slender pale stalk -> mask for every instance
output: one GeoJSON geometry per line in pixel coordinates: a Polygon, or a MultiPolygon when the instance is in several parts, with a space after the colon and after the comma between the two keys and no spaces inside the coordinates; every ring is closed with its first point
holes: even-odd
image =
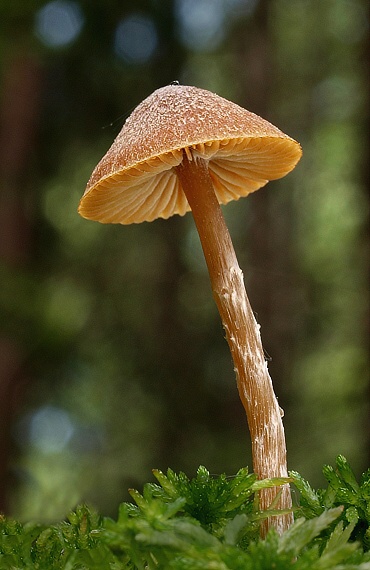
{"type": "MultiPolygon", "coordinates": [[[[182,162],[177,168],[177,173],[191,208],[200,238],[209,272],[213,293],[222,321],[233,360],[240,397],[246,412],[252,443],[253,469],[260,479],[287,476],[286,450],[285,437],[280,408],[275,395],[265,359],[258,325],[254,317],[247,295],[242,274],[220,206],[216,197],[212,181],[208,169],[208,162],[193,155],[188,150],[182,162]]],[[[281,493],[273,508],[284,509],[291,508],[291,498],[289,485],[278,488],[265,489],[260,492],[260,509],[267,509],[276,499],[277,493],[281,493]]],[[[279,534],[288,528],[293,519],[291,514],[270,517],[260,530],[264,536],[270,526],[276,528],[279,534]]]]}

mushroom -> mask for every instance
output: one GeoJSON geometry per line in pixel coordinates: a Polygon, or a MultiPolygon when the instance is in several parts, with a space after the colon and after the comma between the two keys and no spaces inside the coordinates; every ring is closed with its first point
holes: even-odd
{"type": "MultiPolygon", "coordinates": [[[[259,329],[248,299],[242,274],[220,206],[257,190],[269,181],[283,177],[295,167],[302,154],[300,144],[262,118],[217,95],[203,89],[174,83],[157,90],[139,104],[129,117],[111,147],[94,170],[79,205],[79,214],[85,218],[105,223],[129,224],[169,217],[175,214],[183,215],[191,209],[198,231],[209,273],[213,293],[221,318],[233,360],[239,394],[246,413],[252,444],[253,468],[259,479],[287,476],[286,446],[281,410],[276,399],[264,355],[259,329]]],[[[285,510],[292,508],[289,485],[261,490],[259,507],[285,510]]],[[[281,534],[291,524],[293,515],[284,513],[267,519],[262,527],[263,536],[271,525],[281,534]]]]}

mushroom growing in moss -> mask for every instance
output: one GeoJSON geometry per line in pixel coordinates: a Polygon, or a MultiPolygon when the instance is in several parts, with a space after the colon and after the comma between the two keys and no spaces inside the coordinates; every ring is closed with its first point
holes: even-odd
{"type": "MultiPolygon", "coordinates": [[[[259,329],[246,293],[243,277],[220,206],[256,191],[269,181],[283,177],[295,167],[302,154],[300,145],[264,119],[213,93],[195,87],[172,84],[157,90],[142,102],[130,115],[111,147],[93,171],[79,206],[80,216],[101,222],[128,224],[154,220],[192,211],[206,260],[214,296],[226,334],[235,369],[239,394],[246,412],[252,443],[253,469],[259,478],[287,477],[287,470],[285,437],[280,408],[275,395],[265,359],[259,329]]],[[[275,487],[261,491],[260,498],[261,509],[266,509],[272,504],[279,509],[289,509],[291,505],[290,488],[286,485],[279,490],[275,487]]],[[[264,531],[270,526],[274,526],[280,534],[292,521],[292,514],[283,514],[269,519],[264,531]]]]}

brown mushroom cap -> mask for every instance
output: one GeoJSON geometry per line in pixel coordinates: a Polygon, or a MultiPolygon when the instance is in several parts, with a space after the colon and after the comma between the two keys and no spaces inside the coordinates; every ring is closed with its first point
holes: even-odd
{"type": "Polygon", "coordinates": [[[300,145],[264,119],[211,92],[191,86],[170,85],[157,90],[139,104],[126,121],[120,133],[93,172],[79,206],[79,212],[83,217],[105,223],[117,223],[128,224],[185,214],[190,208],[176,173],[176,168],[183,159],[184,153],[208,160],[210,176],[219,202],[225,204],[232,200],[236,200],[262,187],[270,180],[281,178],[294,168],[302,154],[300,145]]]}

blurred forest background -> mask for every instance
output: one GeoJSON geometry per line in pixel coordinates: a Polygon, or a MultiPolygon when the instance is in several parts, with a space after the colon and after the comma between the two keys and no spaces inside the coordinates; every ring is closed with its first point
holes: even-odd
{"type": "Polygon", "coordinates": [[[369,466],[368,289],[369,201],[368,140],[368,37],[367,2],[358,0],[0,0],[0,509],[20,518],[57,519],[82,500],[91,502],[105,514],[115,515],[118,503],[128,498],[127,488],[151,480],[151,468],[183,470],[191,476],[202,463],[213,473],[233,474],[242,466],[251,465],[249,435],[243,409],[239,401],[231,359],[211,293],[207,272],[191,215],[130,226],[106,226],[79,218],[76,210],[90,173],[112,142],[131,110],[155,89],[174,80],[212,90],[263,116],[303,144],[304,156],[292,175],[224,208],[253,308],[261,325],[262,337],[280,406],[284,407],[289,466],[320,486],[321,465],[344,453],[358,474],[369,466]]]}

